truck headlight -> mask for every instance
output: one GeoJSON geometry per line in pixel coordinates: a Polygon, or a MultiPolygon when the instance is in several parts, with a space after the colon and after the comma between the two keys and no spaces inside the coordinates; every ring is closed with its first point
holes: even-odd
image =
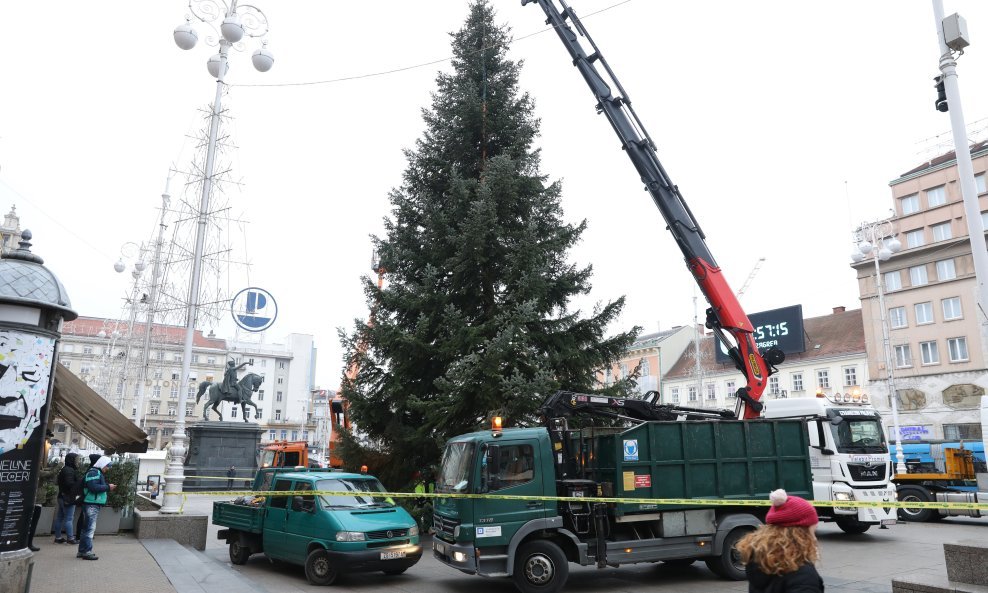
{"type": "Polygon", "coordinates": [[[408,531],[408,536],[416,536],[420,534],[419,527],[417,525],[411,526],[408,531]]]}
{"type": "Polygon", "coordinates": [[[846,492],[834,492],[834,501],[850,501],[854,499],[852,493],[846,492]]]}
{"type": "Polygon", "coordinates": [[[466,554],[457,551],[453,553],[453,557],[454,561],[459,562],[465,562],[467,558],[466,554]]]}
{"type": "Polygon", "coordinates": [[[365,534],[362,532],[345,531],[341,531],[336,533],[336,541],[343,542],[350,542],[365,541],[365,534]]]}

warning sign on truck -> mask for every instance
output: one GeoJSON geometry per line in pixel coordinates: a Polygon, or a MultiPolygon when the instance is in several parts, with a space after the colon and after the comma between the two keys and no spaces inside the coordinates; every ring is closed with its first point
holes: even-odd
{"type": "Polygon", "coordinates": [[[651,475],[635,475],[634,482],[635,488],[646,488],[651,487],[651,475]]]}

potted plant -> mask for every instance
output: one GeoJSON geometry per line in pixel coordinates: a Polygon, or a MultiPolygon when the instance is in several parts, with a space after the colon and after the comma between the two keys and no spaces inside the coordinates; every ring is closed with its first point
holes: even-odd
{"type": "Polygon", "coordinates": [[[138,470],[138,463],[132,460],[118,459],[111,464],[106,475],[107,482],[116,485],[116,489],[108,493],[106,506],[101,510],[97,521],[96,534],[115,534],[122,528],[133,528],[133,510],[136,493],[136,486],[138,470]]]}
{"type": "Polygon", "coordinates": [[[57,479],[58,474],[64,465],[57,460],[41,470],[36,495],[36,504],[42,504],[42,511],[34,535],[47,535],[51,533],[57,510],[57,498],[58,494],[57,479]]]}

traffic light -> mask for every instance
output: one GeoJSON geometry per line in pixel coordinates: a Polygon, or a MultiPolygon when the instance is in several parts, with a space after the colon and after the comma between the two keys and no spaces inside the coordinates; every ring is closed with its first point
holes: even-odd
{"type": "Polygon", "coordinates": [[[935,108],[941,112],[947,112],[948,110],[947,97],[946,97],[944,81],[942,76],[937,76],[934,78],[937,94],[937,98],[935,101],[935,108]]]}

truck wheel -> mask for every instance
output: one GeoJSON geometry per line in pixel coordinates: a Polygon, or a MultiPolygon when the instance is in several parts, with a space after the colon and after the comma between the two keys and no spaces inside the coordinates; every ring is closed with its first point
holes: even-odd
{"type": "Polygon", "coordinates": [[[523,545],[517,553],[514,565],[513,576],[514,583],[521,593],[556,593],[562,589],[568,577],[568,562],[563,552],[558,545],[550,541],[542,540],[536,540],[523,545]]]}
{"type": "MultiPolygon", "coordinates": [[[[903,486],[898,488],[898,502],[928,502],[932,501],[931,493],[925,488],[914,486],[903,486]]],[[[932,520],[934,515],[938,514],[935,509],[925,508],[916,508],[900,507],[898,510],[899,519],[906,521],[919,522],[923,522],[932,520]]]]}
{"type": "Polygon", "coordinates": [[[730,532],[724,540],[722,552],[719,556],[706,558],[705,563],[710,570],[722,578],[738,581],[746,579],[745,565],[741,559],[740,555],[735,546],[740,539],[750,531],[749,529],[739,528],[730,532]]]}
{"type": "Polygon", "coordinates": [[[848,534],[861,534],[866,532],[871,526],[871,524],[865,523],[851,517],[841,518],[836,519],[837,526],[844,532],[848,534]]]}
{"type": "Polygon", "coordinates": [[[229,556],[232,564],[237,565],[242,565],[246,564],[252,552],[249,547],[243,545],[239,539],[239,538],[230,542],[229,547],[229,556]]]}
{"type": "Polygon", "coordinates": [[[339,573],[335,568],[326,550],[320,548],[314,550],[307,556],[304,567],[306,577],[310,584],[315,585],[331,585],[336,579],[339,573]]]}

